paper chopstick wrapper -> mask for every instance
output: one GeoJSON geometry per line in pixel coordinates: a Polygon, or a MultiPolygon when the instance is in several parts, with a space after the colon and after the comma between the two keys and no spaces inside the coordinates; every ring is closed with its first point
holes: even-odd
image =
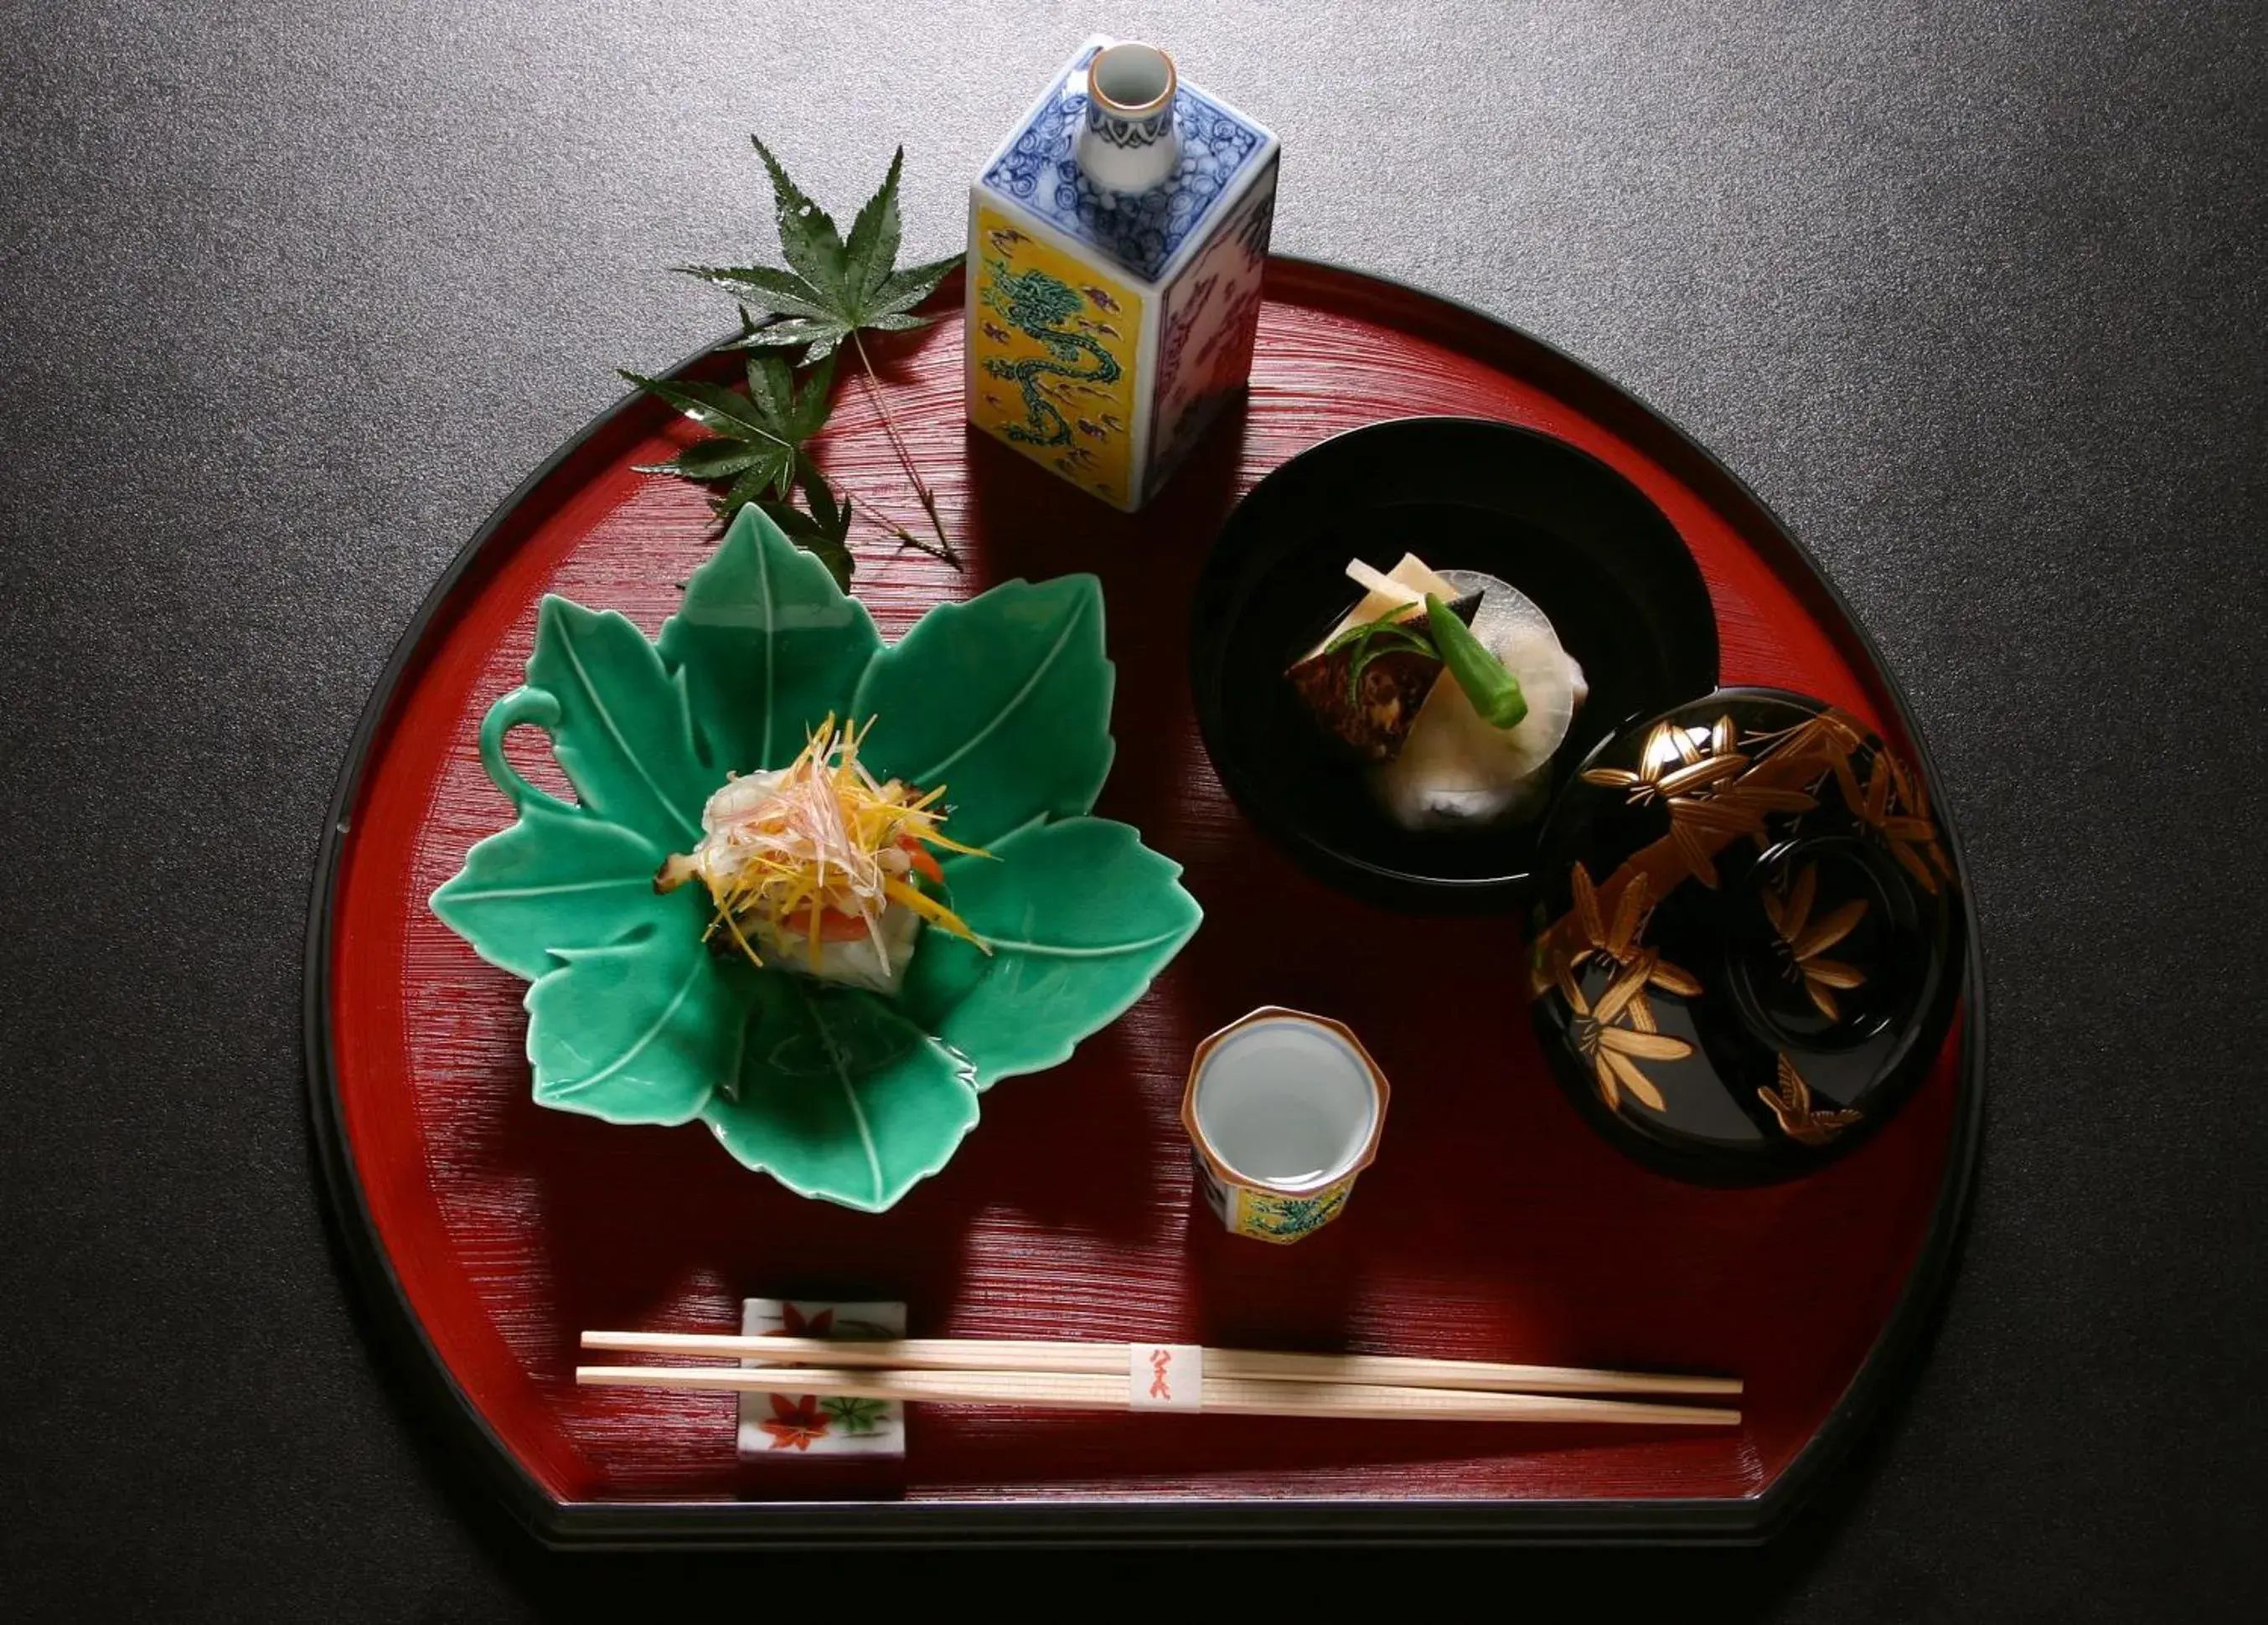
{"type": "Polygon", "coordinates": [[[1138,1410],[1196,1411],[1201,1408],[1203,1379],[1204,1349],[1198,1345],[1138,1343],[1129,1344],[1129,1406],[1138,1410]]]}

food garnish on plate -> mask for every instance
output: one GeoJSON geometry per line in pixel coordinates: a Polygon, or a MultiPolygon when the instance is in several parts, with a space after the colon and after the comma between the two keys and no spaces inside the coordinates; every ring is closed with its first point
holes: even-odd
{"type": "Polygon", "coordinates": [[[838,724],[831,714],[812,732],[800,754],[784,768],[729,777],[703,807],[703,836],[691,853],[669,856],[654,879],[663,893],[698,878],[716,907],[707,934],[713,945],[816,978],[886,993],[896,992],[924,921],[983,949],[986,945],[931,888],[941,888],[945,875],[932,849],[985,856],[941,833],[944,785],[922,791],[895,778],[879,782],[858,758],[865,730],[838,724]]]}
{"type": "Polygon", "coordinates": [[[1366,593],[1321,643],[1286,673],[1322,726],[1367,761],[1369,792],[1395,823],[1416,832],[1480,828],[1534,817],[1546,798],[1549,766],[1587,690],[1580,666],[1561,645],[1548,617],[1532,600],[1498,577],[1474,571],[1435,572],[1412,553],[1385,574],[1356,559],[1345,572],[1366,593]]]}
{"type": "MultiPolygon", "coordinates": [[[[1424,600],[1356,560],[1349,571],[1361,570],[1377,584],[1317,646],[1285,673],[1322,725],[1369,761],[1385,762],[1397,755],[1445,664],[1424,600]]],[[[1481,606],[1476,593],[1450,605],[1451,615],[1467,625],[1481,606]]]]}

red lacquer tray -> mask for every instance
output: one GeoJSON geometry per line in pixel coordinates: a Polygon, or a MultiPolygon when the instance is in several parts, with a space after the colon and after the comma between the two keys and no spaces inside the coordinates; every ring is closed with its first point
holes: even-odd
{"type": "MultiPolygon", "coordinates": [[[[429,598],[372,702],[345,769],[319,874],[309,945],[306,1040],[315,1130],[345,1248],[422,1393],[540,1536],[563,1543],[1299,1538],[1757,1539],[1783,1520],[1860,1429],[1889,1371],[1918,1340],[1956,1239],[1981,1126],[1981,1009],[1974,942],[1962,1018],[1926,1085],[1874,1142],[1810,1179],[1761,1190],[1705,1190],[1649,1173],[1593,1136],[1551,1084],[1523,1008],[1517,921],[1418,919],[1371,908],[1307,879],[1248,827],[1218,785],[1197,735],[1184,672],[1190,590],[1225,513],[1270,468],[1325,436],[1387,416],[1448,413],[1504,418],[1560,436],[1620,468],[1671,518],[1701,565],[1719,619],[1722,681],[1794,688],[1849,708],[1927,759],[1866,637],[1786,530],[1738,482],[1663,420],[1580,364],[1476,312],[1339,268],[1272,262],[1250,396],[1145,513],[1119,516],[962,429],[960,315],[893,342],[882,364],[892,411],[971,560],[965,576],[914,552],[861,545],[858,589],[893,637],[933,601],[1013,577],[1094,570],[1106,585],[1119,757],[1100,806],[1182,864],[1208,922],[1144,1002],[1054,1073],[1003,1083],[953,1163],[881,1217],[799,1200],[738,1165],[698,1129],[630,1129],[537,1108],[530,1099],[519,982],[480,962],[424,906],[472,844],[512,815],[480,769],[475,732],[490,701],[519,681],[543,592],[625,611],[652,632],[711,540],[701,493],[631,468],[666,457],[683,426],[653,402],[618,406],[510,497],[429,598]],[[1742,1429],[1700,1433],[922,1408],[905,1464],[879,1470],[735,1458],[731,1396],[577,1388],[571,1375],[583,1327],[731,1328],[747,1295],[903,1298],[916,1335],[1173,1340],[1738,1372],[1748,1381],[1742,1429]],[[1387,1143],[1344,1220],[1291,1249],[1228,1238],[1196,1202],[1175,1111],[1191,1046],[1234,1016],[1271,1002],[1335,1013],[1360,1030],[1395,1085],[1387,1143]]],[[[918,518],[868,390],[848,381],[819,460],[856,491],[918,518]]]]}

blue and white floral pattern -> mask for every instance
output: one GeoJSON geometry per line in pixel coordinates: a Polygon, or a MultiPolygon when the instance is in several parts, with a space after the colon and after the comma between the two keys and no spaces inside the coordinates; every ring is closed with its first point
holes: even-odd
{"type": "Polygon", "coordinates": [[[1111,259],[1138,277],[1153,281],[1266,143],[1263,132],[1201,92],[1183,85],[1176,93],[1172,111],[1181,142],[1181,162],[1165,181],[1140,195],[1117,193],[1095,186],[1075,160],[1074,140],[1087,114],[1085,69],[1094,50],[1090,48],[1074,61],[1016,137],[983,177],[983,185],[1111,259]]]}

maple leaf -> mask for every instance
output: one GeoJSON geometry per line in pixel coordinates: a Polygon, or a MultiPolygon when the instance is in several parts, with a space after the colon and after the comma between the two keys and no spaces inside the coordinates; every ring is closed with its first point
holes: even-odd
{"type": "Polygon", "coordinates": [[[808,511],[798,510],[790,500],[760,500],[757,504],[792,541],[820,559],[842,589],[848,592],[855,562],[846,543],[853,507],[847,496],[837,504],[833,489],[816,468],[806,467],[802,483],[808,511]]]}
{"type": "Polygon", "coordinates": [[[822,1337],[829,1335],[836,1318],[836,1311],[831,1308],[821,1311],[807,1320],[792,1301],[782,1300],[783,1335],[822,1337]]]}
{"type": "MultiPolygon", "coordinates": [[[[904,150],[897,148],[885,181],[857,214],[846,240],[831,217],[797,186],[760,137],[750,137],[769,173],[773,189],[777,237],[784,266],[681,266],[677,271],[728,291],[740,305],[743,332],[728,348],[758,349],[803,346],[803,364],[814,365],[830,358],[846,340],[856,352],[892,447],[930,520],[937,544],[916,543],[958,567],[960,560],[946,534],[934,492],[924,479],[895,423],[872,361],[858,335],[862,331],[898,332],[925,326],[935,319],[911,313],[962,259],[957,254],[901,270],[895,264],[902,234],[898,194],[904,150]]],[[[895,527],[902,541],[913,540],[902,527],[895,527]]]]}
{"type": "Polygon", "coordinates": [[[821,1411],[842,1426],[844,1432],[850,1435],[870,1435],[879,1431],[878,1424],[886,1408],[885,1401],[867,1398],[848,1397],[831,1397],[821,1401],[821,1411]]]}
{"type": "Polygon", "coordinates": [[[799,1401],[791,1401],[784,1394],[774,1393],[770,1397],[774,1417],[760,1421],[761,1429],[772,1437],[771,1450],[792,1449],[807,1452],[812,1443],[828,1437],[828,1421],[820,1409],[815,1396],[803,1395],[799,1401]]]}
{"type": "Polygon", "coordinates": [[[747,359],[747,393],[743,394],[722,385],[691,379],[656,379],[625,371],[621,376],[674,407],[716,437],[696,443],[666,463],[639,466],[639,472],[667,474],[701,483],[732,482],[716,505],[720,520],[728,522],[742,507],[770,492],[786,498],[799,475],[812,472],[802,446],[822,427],[828,412],[833,365],[828,361],[806,376],[799,389],[787,364],[777,357],[751,354],[747,359]]]}
{"type": "Polygon", "coordinates": [[[748,319],[747,329],[736,343],[746,348],[804,345],[804,364],[819,364],[859,330],[901,331],[924,326],[932,320],[909,313],[962,258],[958,254],[902,270],[895,265],[902,232],[897,196],[904,151],[898,148],[883,185],[857,214],[846,241],[829,216],[799,188],[760,138],[750,136],[769,173],[773,188],[779,245],[786,267],[679,267],[680,272],[724,289],[739,302],[748,319]]]}

